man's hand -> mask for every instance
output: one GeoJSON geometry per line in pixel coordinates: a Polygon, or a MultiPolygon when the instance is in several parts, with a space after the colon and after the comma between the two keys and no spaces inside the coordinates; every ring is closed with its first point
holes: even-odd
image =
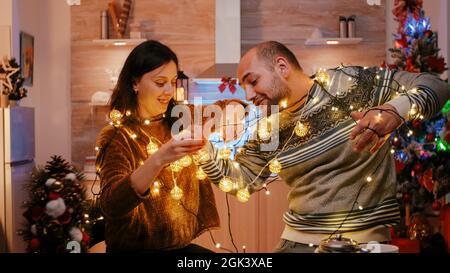
{"type": "Polygon", "coordinates": [[[349,138],[354,141],[353,147],[354,151],[359,152],[366,150],[370,150],[371,153],[375,153],[387,140],[392,132],[398,128],[403,122],[393,105],[385,104],[384,105],[378,106],[363,112],[352,112],[351,117],[358,123],[352,131],[349,138]]]}

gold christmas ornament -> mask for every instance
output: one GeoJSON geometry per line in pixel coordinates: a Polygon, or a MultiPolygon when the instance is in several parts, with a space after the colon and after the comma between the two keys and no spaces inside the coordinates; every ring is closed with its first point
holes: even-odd
{"type": "Polygon", "coordinates": [[[224,159],[229,159],[229,158],[231,154],[231,150],[226,148],[222,148],[224,149],[220,149],[218,153],[219,158],[224,159]]]}
{"type": "Polygon", "coordinates": [[[325,69],[318,69],[320,70],[316,73],[315,78],[316,81],[323,85],[328,85],[330,80],[330,76],[329,75],[326,71],[325,69]]]}
{"type": "Polygon", "coordinates": [[[238,200],[239,201],[243,203],[247,202],[249,200],[250,196],[250,194],[248,190],[246,189],[248,188],[242,188],[244,189],[240,189],[237,193],[236,196],[238,200]]]}
{"type": "Polygon", "coordinates": [[[60,181],[55,181],[52,185],[51,183],[50,189],[55,192],[59,192],[60,191],[64,188],[64,184],[60,181]]]}
{"type": "Polygon", "coordinates": [[[277,174],[281,172],[282,168],[282,166],[280,162],[276,159],[275,159],[271,161],[269,165],[269,169],[272,173],[277,174]]]}
{"type": "Polygon", "coordinates": [[[234,184],[231,178],[229,177],[225,177],[221,179],[219,183],[219,187],[222,191],[226,192],[230,192],[233,188],[234,184]]]}
{"type": "Polygon", "coordinates": [[[177,200],[177,201],[181,199],[183,195],[183,192],[181,188],[179,188],[176,184],[175,186],[170,192],[171,197],[175,200],[177,200]]]}
{"type": "Polygon", "coordinates": [[[298,121],[295,127],[295,134],[299,137],[303,137],[307,135],[309,130],[308,125],[299,121],[298,121]]]}
{"type": "Polygon", "coordinates": [[[203,180],[207,178],[207,175],[206,174],[201,167],[199,167],[196,172],[196,178],[199,180],[203,180]]]}
{"type": "Polygon", "coordinates": [[[152,141],[149,141],[151,142],[147,145],[146,149],[147,151],[147,155],[149,156],[155,153],[159,148],[157,144],[152,141]]]}
{"type": "Polygon", "coordinates": [[[118,123],[118,121],[120,125],[120,120],[121,120],[123,116],[121,112],[115,109],[114,109],[110,111],[109,116],[110,120],[114,123],[118,123]]]}
{"type": "Polygon", "coordinates": [[[179,172],[183,169],[183,165],[182,167],[180,160],[179,160],[172,162],[170,165],[170,167],[171,171],[175,172],[179,172]]]}
{"type": "Polygon", "coordinates": [[[188,155],[187,155],[183,157],[178,161],[180,161],[180,165],[183,167],[188,167],[192,164],[192,160],[190,156],[188,155]]]}

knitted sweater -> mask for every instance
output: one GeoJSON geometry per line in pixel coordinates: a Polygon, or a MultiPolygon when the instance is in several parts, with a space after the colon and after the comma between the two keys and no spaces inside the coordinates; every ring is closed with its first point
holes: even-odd
{"type": "Polygon", "coordinates": [[[101,188],[100,205],[106,220],[106,228],[105,237],[108,251],[123,251],[164,250],[181,248],[187,245],[195,238],[205,231],[219,226],[219,219],[211,186],[208,180],[198,181],[195,175],[196,167],[192,164],[174,176],[177,178],[177,184],[183,191],[183,198],[179,201],[174,200],[170,195],[170,191],[174,186],[171,171],[166,168],[161,171],[157,178],[161,182],[162,186],[159,192],[155,193],[149,190],[143,195],[138,194],[131,186],[129,178],[131,174],[147,157],[146,147],[150,140],[149,135],[164,143],[171,139],[170,129],[163,120],[153,121],[148,125],[137,126],[126,122],[121,127],[117,128],[110,126],[105,127],[98,136],[97,145],[100,149],[97,159],[97,164],[100,169],[101,188]],[[130,136],[134,133],[138,136],[134,139],[130,136]]]}
{"type": "Polygon", "coordinates": [[[272,135],[279,143],[275,151],[262,151],[260,141],[250,141],[244,147],[244,151],[236,156],[238,166],[218,157],[218,152],[213,145],[209,144],[210,159],[201,165],[211,180],[217,184],[225,175],[237,178],[252,193],[261,189],[263,184],[271,174],[267,165],[279,152],[291,135],[298,120],[309,126],[309,133],[303,137],[293,136],[282,153],[277,158],[283,167],[279,176],[292,188],[288,195],[289,211],[285,212],[283,217],[286,227],[282,237],[296,242],[317,244],[334,232],[339,232],[362,243],[372,241],[386,241],[390,240],[388,228],[399,222],[399,211],[396,199],[396,176],[393,157],[390,152],[389,142],[385,143],[377,153],[353,152],[349,135],[356,124],[349,115],[351,111],[369,108],[386,103],[392,104],[406,118],[412,102],[423,117],[430,117],[440,110],[449,97],[449,92],[445,83],[431,74],[411,74],[406,72],[382,71],[377,75],[376,69],[365,69],[358,67],[348,67],[326,71],[330,76],[330,84],[326,90],[335,97],[331,99],[316,83],[310,90],[310,96],[305,105],[291,111],[278,112],[279,124],[279,134],[272,135]],[[409,92],[409,99],[405,95],[397,96],[396,92],[402,90],[402,85],[409,92]],[[367,184],[367,176],[373,179],[367,184]],[[261,172],[260,178],[255,178],[261,172]]]}

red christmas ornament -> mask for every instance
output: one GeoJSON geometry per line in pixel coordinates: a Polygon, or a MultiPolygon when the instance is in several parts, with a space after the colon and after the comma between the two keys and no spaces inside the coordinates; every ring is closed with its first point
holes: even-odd
{"type": "Polygon", "coordinates": [[[412,123],[413,127],[416,128],[421,128],[422,122],[419,120],[414,120],[412,123]]]}
{"type": "Polygon", "coordinates": [[[70,223],[71,219],[71,217],[70,213],[66,210],[66,212],[57,218],[58,222],[63,225],[66,224],[70,223]]]}
{"type": "Polygon", "coordinates": [[[432,204],[432,209],[436,211],[440,210],[441,208],[441,202],[440,202],[437,200],[435,200],[432,204]]]}
{"type": "Polygon", "coordinates": [[[435,72],[439,74],[444,73],[446,64],[444,58],[437,58],[433,56],[429,56],[427,62],[431,72],[435,72]]]}
{"type": "Polygon", "coordinates": [[[405,168],[405,164],[402,162],[398,160],[395,160],[395,166],[397,175],[398,174],[405,168]]]}
{"type": "Polygon", "coordinates": [[[427,142],[431,142],[434,141],[434,137],[435,137],[433,133],[430,133],[426,135],[426,140],[427,142]]]}
{"type": "Polygon", "coordinates": [[[428,30],[424,32],[424,35],[428,38],[430,38],[433,34],[434,33],[430,30],[428,30]]]}
{"type": "Polygon", "coordinates": [[[37,206],[35,207],[33,207],[31,211],[31,217],[34,221],[38,221],[43,215],[45,210],[43,207],[37,206]]]}
{"type": "Polygon", "coordinates": [[[422,177],[420,177],[419,182],[422,186],[426,188],[429,192],[432,192],[434,184],[433,179],[433,170],[430,168],[425,171],[422,177]]]}
{"type": "Polygon", "coordinates": [[[30,240],[30,246],[31,250],[35,250],[39,248],[40,246],[40,240],[38,238],[34,238],[30,240]]]}
{"type": "Polygon", "coordinates": [[[49,195],[49,200],[55,200],[61,197],[61,195],[57,193],[53,192],[52,191],[49,195]]]}
{"type": "Polygon", "coordinates": [[[90,238],[88,234],[84,232],[82,232],[82,242],[86,245],[88,245],[90,241],[90,238]]]}

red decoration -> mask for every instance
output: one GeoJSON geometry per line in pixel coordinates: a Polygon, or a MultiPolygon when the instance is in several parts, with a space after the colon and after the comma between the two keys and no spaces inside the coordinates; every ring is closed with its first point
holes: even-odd
{"type": "Polygon", "coordinates": [[[416,128],[420,128],[422,126],[422,122],[419,120],[414,120],[412,123],[413,127],[416,128]]]}
{"type": "Polygon", "coordinates": [[[435,200],[432,205],[432,209],[436,211],[440,210],[441,208],[441,202],[437,200],[435,200]]]}
{"type": "Polygon", "coordinates": [[[395,160],[395,162],[396,172],[399,173],[405,168],[405,164],[402,162],[398,160],[395,160]]]}
{"type": "Polygon", "coordinates": [[[88,245],[90,241],[90,237],[87,233],[83,232],[82,233],[82,242],[86,245],[88,245]]]}
{"type": "Polygon", "coordinates": [[[430,71],[434,71],[439,74],[443,73],[446,69],[445,67],[446,65],[444,58],[437,58],[434,56],[430,56],[427,61],[430,71]]]}
{"type": "Polygon", "coordinates": [[[426,135],[426,140],[427,142],[431,142],[435,140],[434,139],[435,135],[432,133],[430,133],[426,135]]]}
{"type": "Polygon", "coordinates": [[[422,177],[419,179],[419,183],[424,187],[430,192],[432,192],[434,184],[433,179],[433,171],[430,167],[430,169],[426,170],[422,177]]]}
{"type": "Polygon", "coordinates": [[[395,238],[391,240],[391,244],[396,246],[399,247],[399,253],[419,253],[420,251],[420,242],[417,240],[412,240],[404,238],[395,238]]]}
{"type": "Polygon", "coordinates": [[[43,215],[45,210],[43,207],[37,206],[35,207],[33,207],[31,211],[31,217],[34,221],[38,221],[43,215]]]}
{"type": "Polygon", "coordinates": [[[416,163],[414,166],[414,171],[418,173],[422,170],[422,164],[420,163],[416,163]]]}
{"type": "Polygon", "coordinates": [[[237,80],[230,77],[222,77],[221,82],[222,80],[222,84],[219,85],[219,90],[222,94],[224,92],[227,86],[232,94],[234,94],[236,91],[237,90],[235,84],[236,86],[237,80]]]}
{"type": "Polygon", "coordinates": [[[53,192],[52,191],[49,195],[49,200],[55,200],[61,197],[61,195],[57,193],[53,192]]]}
{"type": "Polygon", "coordinates": [[[40,240],[38,238],[34,238],[30,240],[30,246],[31,250],[35,250],[39,248],[40,246],[40,240]]]}

